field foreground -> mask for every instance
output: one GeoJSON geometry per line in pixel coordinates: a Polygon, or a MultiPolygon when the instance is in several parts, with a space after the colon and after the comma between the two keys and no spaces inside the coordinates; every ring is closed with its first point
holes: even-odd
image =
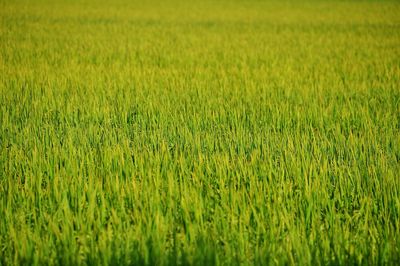
{"type": "Polygon", "coordinates": [[[299,264],[303,265],[394,264],[400,261],[400,4],[394,1],[205,1],[190,4],[182,1],[151,2],[128,1],[43,1],[1,0],[0,9],[0,265],[43,264],[76,265],[236,265],[299,264]]]}

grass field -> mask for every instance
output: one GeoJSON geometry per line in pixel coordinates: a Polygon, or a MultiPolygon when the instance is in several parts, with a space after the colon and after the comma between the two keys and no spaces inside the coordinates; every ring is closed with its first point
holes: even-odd
{"type": "Polygon", "coordinates": [[[187,265],[292,265],[397,264],[400,259],[400,1],[205,1],[189,3],[181,1],[154,2],[124,1],[42,1],[0,0],[0,265],[187,265]]]}

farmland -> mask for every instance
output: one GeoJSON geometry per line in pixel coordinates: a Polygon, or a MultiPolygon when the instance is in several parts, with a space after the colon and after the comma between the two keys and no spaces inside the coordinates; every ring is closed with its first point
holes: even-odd
{"type": "Polygon", "coordinates": [[[73,0],[46,1],[0,0],[0,265],[300,265],[394,264],[400,260],[400,3],[396,1],[207,1],[188,3],[183,1],[73,0]]]}

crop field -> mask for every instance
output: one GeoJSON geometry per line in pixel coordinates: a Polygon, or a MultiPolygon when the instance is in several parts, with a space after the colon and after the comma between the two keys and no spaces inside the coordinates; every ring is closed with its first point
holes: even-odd
{"type": "Polygon", "coordinates": [[[0,0],[0,265],[366,265],[394,265],[400,262],[400,1],[193,1],[65,0],[49,1],[0,0]]]}

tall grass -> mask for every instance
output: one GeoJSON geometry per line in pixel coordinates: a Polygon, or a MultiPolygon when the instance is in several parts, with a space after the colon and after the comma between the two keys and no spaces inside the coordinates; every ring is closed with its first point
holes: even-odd
{"type": "Polygon", "coordinates": [[[309,1],[303,2],[215,1],[196,3],[175,2],[95,1],[3,1],[0,7],[0,265],[25,264],[97,265],[154,264],[158,265],[191,264],[203,265],[266,264],[396,264],[400,259],[400,7],[397,1],[309,1]]]}

